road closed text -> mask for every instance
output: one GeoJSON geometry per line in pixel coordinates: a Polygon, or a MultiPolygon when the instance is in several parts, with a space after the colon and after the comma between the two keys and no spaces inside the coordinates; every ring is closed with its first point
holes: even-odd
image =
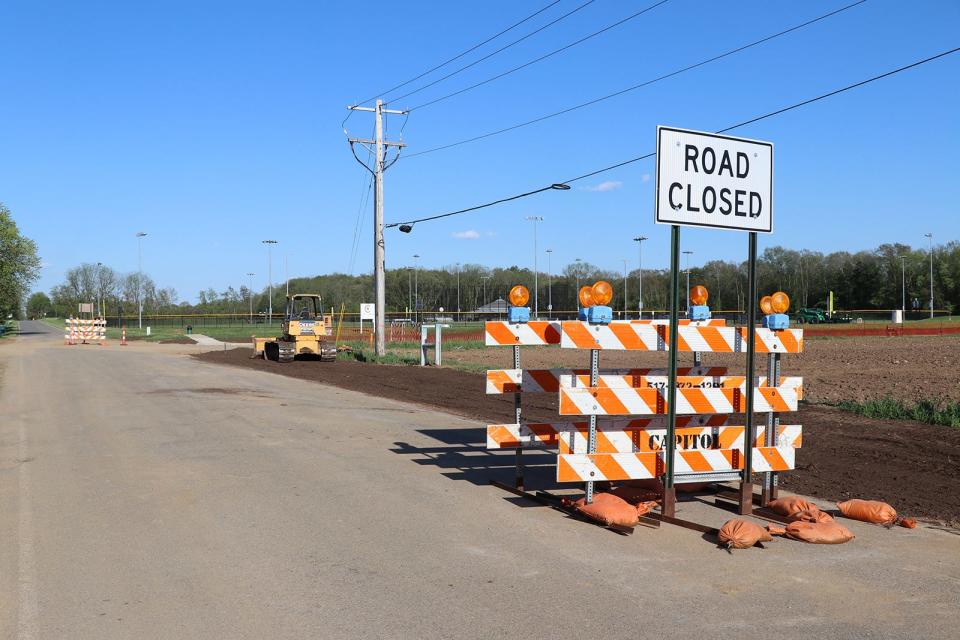
{"type": "Polygon", "coordinates": [[[772,231],[772,144],[660,127],[658,131],[658,151],[656,221],[660,223],[716,227],[765,232],[772,231]]]}
{"type": "MultiPolygon", "coordinates": [[[[763,210],[762,195],[756,191],[723,187],[719,189],[709,184],[699,188],[691,183],[672,182],[668,189],[669,206],[676,211],[683,208],[691,212],[719,213],[723,215],[748,216],[752,218],[758,218],[763,210]]],[[[742,179],[749,177],[749,157],[744,152],[736,152],[734,161],[729,150],[724,150],[718,159],[718,153],[714,148],[707,146],[700,148],[692,144],[686,144],[684,150],[684,171],[712,175],[726,175],[742,179]]]]}

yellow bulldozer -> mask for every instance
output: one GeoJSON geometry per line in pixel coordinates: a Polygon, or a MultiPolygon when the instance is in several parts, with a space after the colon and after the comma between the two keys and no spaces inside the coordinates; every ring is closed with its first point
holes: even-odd
{"type": "Polygon", "coordinates": [[[254,357],[262,356],[263,358],[284,363],[293,361],[298,356],[328,361],[336,360],[337,350],[334,341],[330,338],[332,331],[332,316],[324,315],[321,297],[316,294],[294,294],[287,296],[286,307],[282,322],[282,335],[276,338],[253,338],[254,346],[254,357]]]}

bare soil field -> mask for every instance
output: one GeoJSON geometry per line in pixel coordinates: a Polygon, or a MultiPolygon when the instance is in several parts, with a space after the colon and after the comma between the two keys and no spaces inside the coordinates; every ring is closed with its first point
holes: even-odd
{"type": "MultiPolygon", "coordinates": [[[[889,395],[909,403],[923,399],[960,400],[960,336],[945,336],[811,338],[805,339],[805,353],[781,356],[782,375],[803,375],[805,399],[809,402],[819,404],[835,404],[843,400],[860,401],[882,398],[889,395]]],[[[562,349],[555,347],[524,347],[521,351],[523,368],[573,367],[586,368],[590,365],[586,351],[562,349]]],[[[489,368],[508,368],[512,365],[510,348],[492,347],[488,348],[445,353],[444,363],[482,365],[489,368]]],[[[667,353],[609,351],[601,353],[601,368],[667,367],[667,353]]],[[[705,353],[702,358],[705,365],[730,367],[731,371],[743,372],[745,355],[705,353]]],[[[766,371],[766,358],[757,356],[756,371],[762,376],[766,371]]],[[[684,353],[678,355],[681,367],[692,364],[692,354],[684,353]]]]}
{"type": "MultiPolygon", "coordinates": [[[[869,419],[837,409],[804,404],[795,419],[804,427],[804,447],[798,451],[796,472],[781,474],[781,486],[791,491],[836,501],[852,497],[884,500],[894,505],[902,514],[956,526],[960,525],[960,492],[955,490],[960,478],[960,429],[912,422],[869,419]]],[[[301,361],[285,364],[250,358],[246,348],[193,355],[206,362],[250,368],[432,407],[489,423],[512,421],[512,397],[485,395],[483,375],[445,368],[385,365],[343,361],[332,363],[301,361]]],[[[524,398],[524,414],[529,420],[557,420],[557,400],[553,395],[531,395],[524,398]]],[[[546,366],[560,362],[536,362],[529,356],[524,366],[546,366]]],[[[475,443],[482,448],[486,437],[478,427],[475,443]]],[[[506,366],[506,351],[490,366],[506,366]]],[[[837,359],[838,363],[854,357],[844,354],[837,359]]],[[[630,366],[644,366],[649,363],[630,362],[630,366]]],[[[828,347],[840,340],[823,341],[828,347]]],[[[475,352],[489,355],[493,349],[475,352]]],[[[831,380],[843,380],[831,372],[831,380]]],[[[821,362],[830,362],[823,354],[821,362]]]]}

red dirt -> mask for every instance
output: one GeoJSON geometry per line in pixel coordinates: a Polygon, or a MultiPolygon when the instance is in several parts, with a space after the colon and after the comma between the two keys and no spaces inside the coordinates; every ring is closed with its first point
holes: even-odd
{"type": "MultiPolygon", "coordinates": [[[[902,514],[960,526],[960,493],[955,488],[960,480],[960,429],[903,421],[875,420],[824,406],[803,405],[795,420],[804,426],[804,447],[798,451],[796,471],[780,475],[782,488],[835,501],[853,497],[884,500],[894,505],[902,514]]],[[[485,395],[483,375],[444,368],[382,365],[343,361],[324,363],[301,361],[285,364],[249,358],[249,350],[236,349],[228,351],[214,351],[193,356],[204,361],[265,371],[436,408],[489,423],[513,421],[512,396],[485,395]]],[[[552,395],[529,395],[524,397],[524,416],[530,420],[557,420],[556,398],[552,395]]],[[[470,443],[483,446],[484,434],[479,427],[470,443]]]]}

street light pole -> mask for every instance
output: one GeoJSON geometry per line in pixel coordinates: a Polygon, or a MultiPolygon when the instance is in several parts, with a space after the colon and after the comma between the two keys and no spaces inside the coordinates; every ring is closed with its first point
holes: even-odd
{"type": "Polygon", "coordinates": [[[488,280],[493,276],[489,275],[481,276],[483,283],[483,304],[480,306],[485,306],[487,303],[487,291],[486,287],[488,280]]]}
{"type": "Polygon", "coordinates": [[[418,290],[418,273],[419,265],[418,261],[420,257],[417,253],[413,257],[415,262],[414,281],[414,297],[415,313],[415,317],[419,322],[419,311],[418,307],[420,306],[418,290]]]}
{"type": "Polygon", "coordinates": [[[100,262],[97,263],[97,289],[98,295],[97,304],[98,310],[97,315],[102,318],[105,317],[103,298],[102,278],[101,271],[103,264],[100,262]]]}
{"type": "Polygon", "coordinates": [[[277,240],[263,240],[262,243],[266,244],[268,248],[268,288],[269,292],[268,309],[268,324],[272,324],[272,245],[277,244],[277,240]]]}
{"type": "Polygon", "coordinates": [[[547,274],[548,280],[548,315],[552,320],[552,312],[553,308],[552,301],[552,274],[551,263],[552,249],[548,249],[546,250],[548,261],[548,270],[547,274]]]}
{"type": "Polygon", "coordinates": [[[534,234],[533,232],[534,246],[534,318],[538,320],[538,278],[537,255],[537,222],[543,221],[543,216],[527,216],[525,219],[533,222],[534,234]]]}
{"type": "Polygon", "coordinates": [[[902,315],[901,320],[902,322],[906,320],[905,305],[905,260],[906,256],[897,256],[901,259],[902,275],[901,279],[902,285],[902,315]]]}
{"type": "Polygon", "coordinates": [[[639,236],[632,239],[638,243],[638,268],[639,272],[638,283],[638,293],[639,297],[638,308],[638,317],[642,319],[643,306],[642,287],[642,241],[649,239],[645,236],[639,236]]]}
{"type": "Polygon", "coordinates": [[[930,270],[930,318],[933,319],[934,315],[934,305],[933,282],[933,258],[932,237],[932,233],[927,233],[924,235],[928,238],[929,242],[930,270]]]}
{"type": "Polygon", "coordinates": [[[686,256],[686,290],[687,288],[686,307],[687,314],[689,317],[690,307],[690,271],[689,260],[690,256],[694,252],[689,250],[683,252],[686,256]]]}
{"type": "Polygon", "coordinates": [[[136,236],[138,240],[138,266],[137,289],[138,315],[138,328],[142,329],[142,312],[143,308],[142,293],[142,238],[148,235],[144,232],[138,232],[136,236]]]}
{"type": "Polygon", "coordinates": [[[627,316],[627,266],[628,260],[623,258],[624,270],[624,303],[623,301],[624,308],[624,312],[623,319],[626,320],[627,316]]]}
{"type": "MultiPolygon", "coordinates": [[[[408,275],[408,313],[411,314],[413,313],[413,298],[412,277],[413,267],[407,267],[408,275]]],[[[409,317],[412,319],[412,315],[409,317]]]]}
{"type": "Polygon", "coordinates": [[[255,273],[249,272],[246,274],[248,277],[248,289],[249,311],[249,321],[252,326],[253,323],[253,316],[252,293],[252,277],[256,275],[255,273]]]}
{"type": "Polygon", "coordinates": [[[457,307],[456,305],[457,313],[457,320],[461,319],[460,318],[461,307],[460,298],[460,280],[461,264],[456,262],[457,270],[457,307]]]}
{"type": "Polygon", "coordinates": [[[580,306],[579,294],[580,286],[580,271],[582,267],[582,261],[579,257],[575,259],[576,269],[576,286],[575,297],[578,314],[579,316],[580,306]]]}

